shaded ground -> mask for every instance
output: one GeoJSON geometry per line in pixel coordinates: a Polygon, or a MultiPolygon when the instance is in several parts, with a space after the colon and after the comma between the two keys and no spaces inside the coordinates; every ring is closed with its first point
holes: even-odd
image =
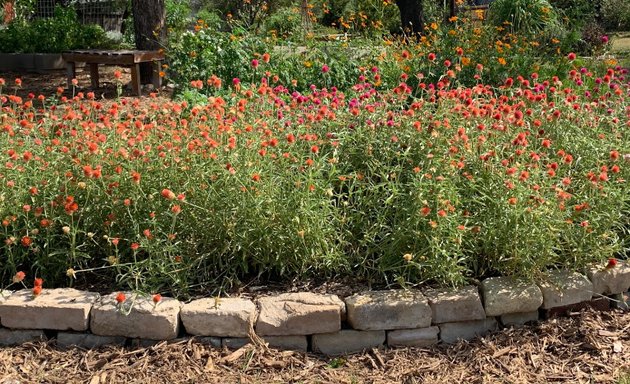
{"type": "MultiPolygon", "coordinates": [[[[40,95],[49,96],[56,94],[58,87],[64,88],[64,96],[70,97],[74,94],[72,89],[66,89],[67,85],[67,79],[65,69],[42,74],[30,73],[4,72],[0,72],[0,78],[4,78],[7,83],[2,93],[9,94],[16,94],[24,98],[31,92],[36,96],[40,95]],[[19,77],[22,81],[22,86],[17,89],[14,85],[14,80],[19,77]]],[[[122,86],[122,96],[128,97],[133,96],[129,85],[131,81],[131,76],[130,69],[125,67],[103,66],[99,66],[99,76],[100,80],[98,89],[92,89],[90,80],[88,67],[76,69],[76,77],[78,84],[75,88],[74,92],[94,92],[97,99],[111,99],[117,97],[117,82],[114,76],[114,72],[118,70],[123,74],[119,82],[122,86]]],[[[156,93],[162,96],[170,96],[170,91],[164,86],[162,90],[157,90],[156,93]]],[[[143,90],[143,96],[148,96],[151,92],[143,90]]]]}
{"type": "Polygon", "coordinates": [[[44,382],[49,383],[202,383],[206,382],[239,383],[546,383],[550,382],[571,383],[628,383],[630,371],[630,312],[595,312],[591,310],[571,317],[552,320],[527,327],[504,329],[485,338],[450,346],[439,345],[429,349],[377,349],[342,358],[332,358],[311,354],[284,352],[249,346],[234,351],[217,349],[194,340],[179,341],[169,344],[164,342],[148,348],[107,347],[93,350],[72,349],[58,349],[53,342],[27,344],[17,347],[0,349],[0,383],[44,382]]]}

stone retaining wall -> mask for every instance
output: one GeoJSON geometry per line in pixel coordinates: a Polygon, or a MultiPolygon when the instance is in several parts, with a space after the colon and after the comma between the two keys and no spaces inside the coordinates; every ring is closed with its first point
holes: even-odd
{"type": "Polygon", "coordinates": [[[45,289],[35,298],[30,290],[0,292],[0,345],[17,344],[36,339],[55,338],[58,346],[75,345],[90,348],[111,344],[146,346],[159,341],[192,336],[218,347],[238,348],[250,342],[250,337],[256,334],[273,348],[315,352],[331,355],[350,353],[381,346],[428,346],[440,342],[449,343],[481,336],[502,326],[511,326],[554,316],[589,305],[602,309],[613,306],[627,309],[630,284],[630,265],[620,261],[614,268],[590,270],[586,275],[567,272],[552,273],[546,282],[534,283],[502,277],[487,278],[478,285],[456,289],[396,290],[362,292],[342,299],[337,296],[302,292],[260,298],[254,301],[241,298],[206,298],[184,303],[171,298],[158,298],[125,292],[123,302],[119,293],[102,296],[69,288],[45,289]]]}

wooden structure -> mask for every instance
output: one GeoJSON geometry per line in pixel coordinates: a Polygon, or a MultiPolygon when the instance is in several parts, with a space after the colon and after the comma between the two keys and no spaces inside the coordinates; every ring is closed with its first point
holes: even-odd
{"type": "Polygon", "coordinates": [[[152,81],[155,87],[159,88],[161,84],[161,80],[159,73],[161,63],[164,58],[164,54],[159,51],[119,50],[75,50],[62,53],[62,57],[67,64],[67,74],[68,88],[72,88],[72,81],[76,76],[76,62],[84,62],[90,67],[90,75],[92,88],[98,88],[99,84],[99,72],[98,68],[99,64],[131,67],[132,87],[133,93],[139,96],[141,95],[140,66],[141,63],[152,63],[154,67],[152,81]]]}

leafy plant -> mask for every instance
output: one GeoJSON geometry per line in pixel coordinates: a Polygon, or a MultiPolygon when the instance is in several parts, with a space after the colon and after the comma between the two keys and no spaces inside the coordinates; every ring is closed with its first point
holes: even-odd
{"type": "Polygon", "coordinates": [[[83,25],[79,23],[75,9],[56,6],[54,18],[38,19],[28,22],[17,19],[9,24],[6,29],[0,30],[0,52],[17,53],[57,53],[67,50],[82,48],[106,48],[112,45],[103,29],[97,25],[83,25]]]}
{"type": "Polygon", "coordinates": [[[547,0],[496,0],[490,4],[489,11],[489,20],[496,26],[503,27],[511,33],[522,34],[529,36],[557,27],[559,25],[558,16],[555,10],[547,0]]]}

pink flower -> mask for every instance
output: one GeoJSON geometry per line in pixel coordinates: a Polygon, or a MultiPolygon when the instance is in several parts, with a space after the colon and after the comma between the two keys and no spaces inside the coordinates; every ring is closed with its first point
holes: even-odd
{"type": "Polygon", "coordinates": [[[576,54],[572,52],[570,53],[569,53],[567,57],[568,59],[568,60],[572,61],[576,59],[576,54]]]}
{"type": "Polygon", "coordinates": [[[321,70],[322,70],[323,73],[325,73],[329,72],[330,68],[326,65],[323,65],[321,70]]]}

